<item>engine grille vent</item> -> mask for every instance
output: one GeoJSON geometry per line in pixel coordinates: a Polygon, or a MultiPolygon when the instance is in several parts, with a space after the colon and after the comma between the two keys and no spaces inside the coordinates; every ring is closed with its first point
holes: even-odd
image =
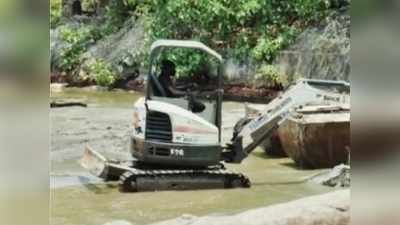
{"type": "Polygon", "coordinates": [[[152,111],[147,114],[146,121],[146,129],[145,136],[146,140],[152,140],[162,142],[172,142],[172,127],[170,119],[168,115],[164,113],[153,111],[152,111]]]}
{"type": "Polygon", "coordinates": [[[170,149],[166,148],[155,147],[148,149],[148,152],[153,155],[164,156],[170,156],[170,149]]]}

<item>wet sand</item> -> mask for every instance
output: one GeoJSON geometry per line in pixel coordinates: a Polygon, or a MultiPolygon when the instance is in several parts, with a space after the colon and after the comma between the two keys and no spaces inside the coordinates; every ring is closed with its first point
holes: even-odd
{"type": "MultiPolygon", "coordinates": [[[[127,194],[119,192],[116,184],[105,184],[82,169],[77,162],[87,144],[110,157],[117,158],[128,158],[127,148],[133,101],[141,95],[124,92],[90,92],[77,89],[70,89],[64,92],[51,94],[53,99],[60,98],[64,99],[68,98],[88,102],[88,108],[74,107],[51,110],[51,224],[64,225],[70,224],[79,225],[100,225],[113,220],[127,220],[137,224],[147,224],[153,222],[176,217],[185,214],[191,214],[199,216],[209,214],[227,214],[239,212],[244,210],[292,200],[306,196],[332,191],[333,189],[302,181],[306,178],[321,171],[319,170],[300,170],[295,167],[293,162],[287,158],[269,158],[259,148],[239,165],[227,165],[228,168],[245,173],[252,180],[252,187],[248,189],[224,190],[180,191],[171,191],[127,194]]],[[[244,113],[244,103],[225,102],[223,109],[223,136],[225,141],[229,140],[235,123],[244,113]]]]}

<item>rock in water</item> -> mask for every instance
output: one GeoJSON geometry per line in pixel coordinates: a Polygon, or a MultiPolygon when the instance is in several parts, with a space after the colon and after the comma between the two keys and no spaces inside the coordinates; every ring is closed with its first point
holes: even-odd
{"type": "Polygon", "coordinates": [[[117,221],[112,221],[105,224],[103,225],[133,225],[133,224],[127,221],[121,220],[115,220],[117,221]]]}
{"type": "Polygon", "coordinates": [[[340,190],[337,191],[317,196],[309,197],[286,203],[246,211],[235,215],[219,216],[205,216],[201,217],[187,216],[157,223],[153,225],[235,225],[239,224],[254,225],[304,225],[308,224],[331,225],[346,225],[350,224],[350,190],[340,190]]]}

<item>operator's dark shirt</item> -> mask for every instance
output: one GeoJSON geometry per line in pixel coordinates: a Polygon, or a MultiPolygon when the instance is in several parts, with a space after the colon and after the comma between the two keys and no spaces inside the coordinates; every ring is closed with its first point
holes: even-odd
{"type": "Polygon", "coordinates": [[[171,92],[169,88],[172,87],[173,87],[173,82],[170,76],[163,75],[161,74],[158,78],[159,81],[165,92],[168,98],[169,97],[175,97],[173,93],[171,92]]]}

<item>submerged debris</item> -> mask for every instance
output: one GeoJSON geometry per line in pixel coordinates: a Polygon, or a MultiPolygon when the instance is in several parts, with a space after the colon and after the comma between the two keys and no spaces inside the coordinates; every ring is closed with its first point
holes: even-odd
{"type": "Polygon", "coordinates": [[[331,170],[322,174],[316,176],[316,177],[312,178],[312,181],[326,186],[335,187],[349,187],[350,185],[350,167],[349,165],[339,164],[341,165],[336,166],[331,170]]]}
{"type": "Polygon", "coordinates": [[[50,107],[52,108],[69,107],[78,106],[83,107],[87,107],[87,104],[86,103],[78,102],[60,102],[52,101],[54,102],[50,102],[50,107]]]}

